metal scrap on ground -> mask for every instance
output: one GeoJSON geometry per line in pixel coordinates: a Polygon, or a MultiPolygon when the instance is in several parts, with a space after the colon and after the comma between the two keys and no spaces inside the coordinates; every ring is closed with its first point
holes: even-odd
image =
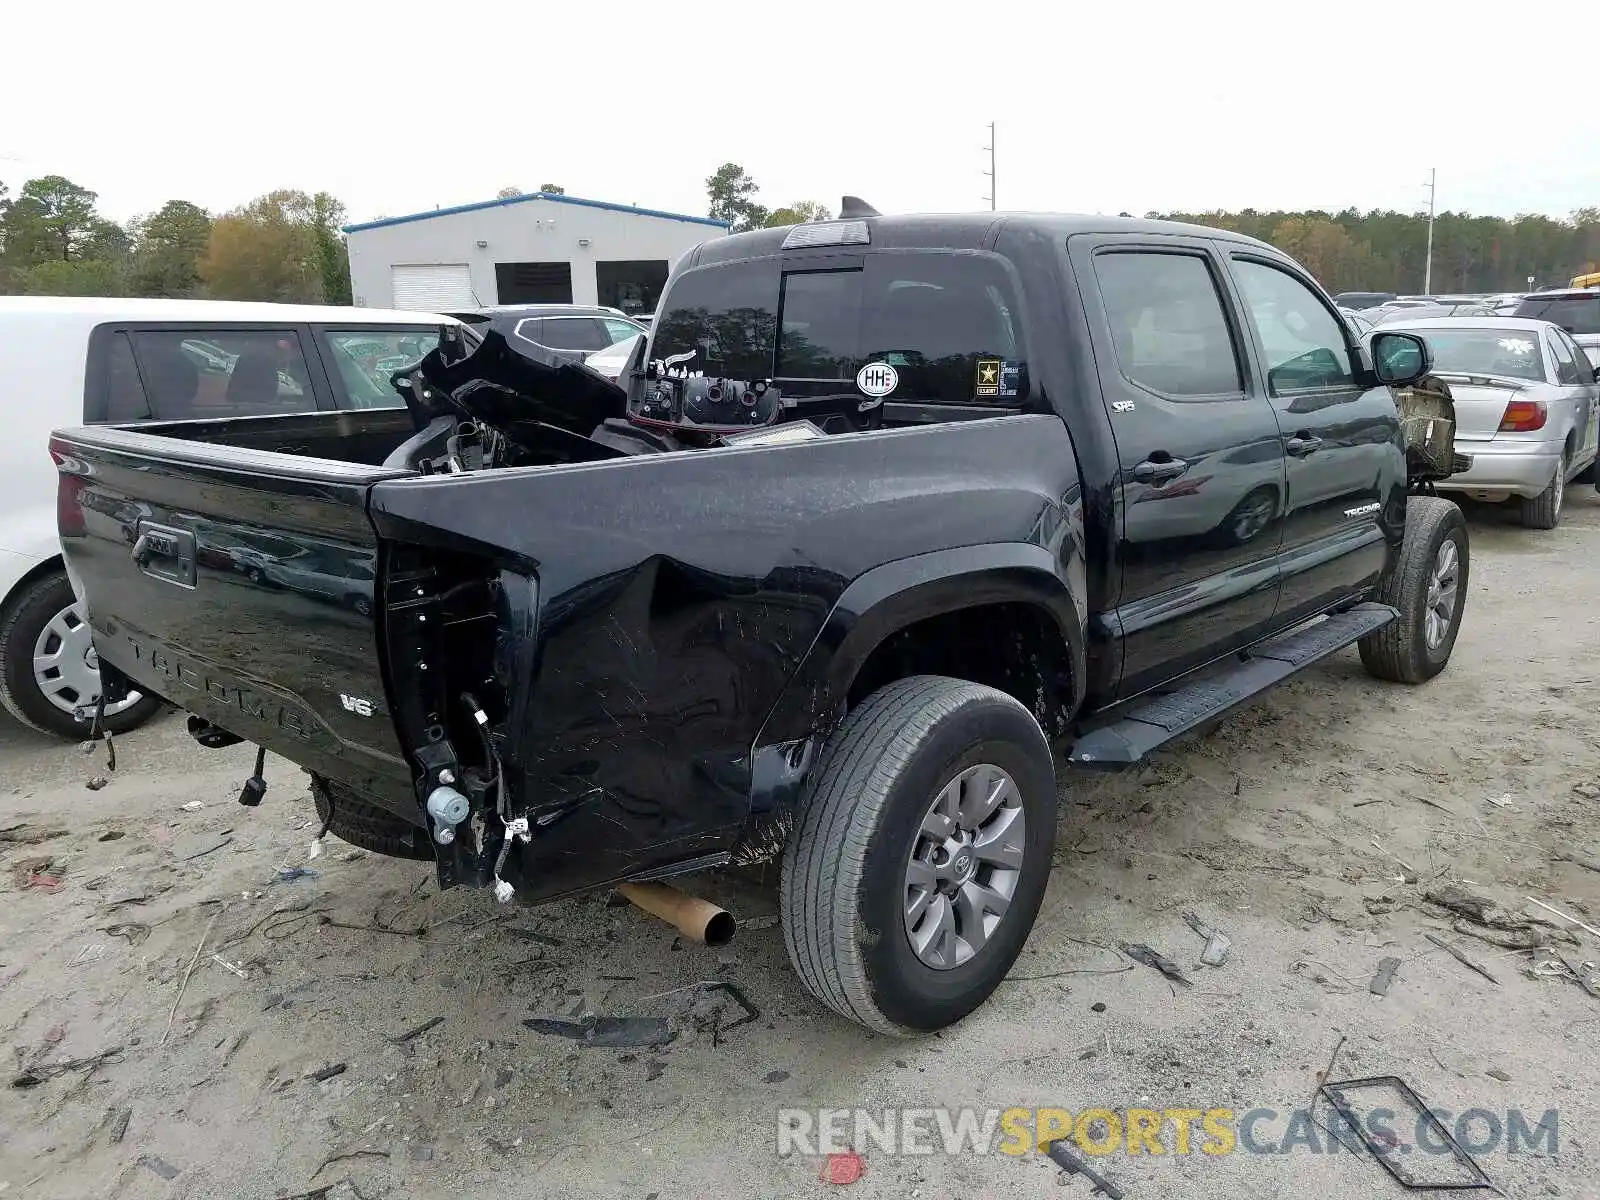
{"type": "Polygon", "coordinates": [[[1154,968],[1170,979],[1185,986],[1192,986],[1192,981],[1188,979],[1174,962],[1146,945],[1122,943],[1121,947],[1124,953],[1136,961],[1154,968]]]}

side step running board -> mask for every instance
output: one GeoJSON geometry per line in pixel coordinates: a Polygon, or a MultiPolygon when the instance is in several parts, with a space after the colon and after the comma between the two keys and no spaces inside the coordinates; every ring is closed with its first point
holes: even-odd
{"type": "Polygon", "coordinates": [[[1233,668],[1206,676],[1148,702],[1121,719],[1085,734],[1075,742],[1068,760],[1077,766],[1114,770],[1138,764],[1154,750],[1257,695],[1308,666],[1397,620],[1399,612],[1387,605],[1367,603],[1251,647],[1233,668]]]}

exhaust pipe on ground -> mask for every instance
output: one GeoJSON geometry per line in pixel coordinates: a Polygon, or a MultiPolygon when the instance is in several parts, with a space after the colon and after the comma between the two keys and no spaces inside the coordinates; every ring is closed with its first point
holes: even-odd
{"type": "Polygon", "coordinates": [[[615,890],[637,907],[665,921],[696,942],[714,947],[725,945],[732,940],[736,930],[736,921],[732,914],[711,903],[664,884],[650,882],[621,884],[615,890]]]}

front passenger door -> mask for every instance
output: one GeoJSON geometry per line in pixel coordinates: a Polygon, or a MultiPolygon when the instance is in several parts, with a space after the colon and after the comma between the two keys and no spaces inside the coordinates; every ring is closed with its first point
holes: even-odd
{"type": "Polygon", "coordinates": [[[1396,401],[1388,387],[1363,388],[1357,381],[1348,328],[1315,288],[1286,262],[1248,252],[1234,252],[1230,269],[1246,310],[1259,369],[1283,439],[1287,468],[1287,511],[1280,555],[1281,597],[1274,624],[1280,627],[1320,613],[1368,586],[1382,572],[1386,556],[1386,527],[1396,535],[1403,526],[1406,474],[1404,447],[1395,425],[1396,401]]]}

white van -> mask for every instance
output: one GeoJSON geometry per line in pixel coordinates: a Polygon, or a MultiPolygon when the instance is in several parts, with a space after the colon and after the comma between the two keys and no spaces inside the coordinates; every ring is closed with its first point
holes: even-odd
{"type": "MultiPolygon", "coordinates": [[[[409,428],[409,416],[387,378],[437,346],[440,327],[455,319],[437,314],[320,306],[178,300],[34,297],[0,297],[0,507],[0,701],[16,718],[41,731],[71,738],[85,733],[74,712],[98,700],[99,676],[88,626],[77,609],[59,550],[56,507],[57,475],[47,447],[51,429],[76,424],[260,416],[262,449],[273,448],[273,417],[326,410],[332,422],[349,409],[394,408],[397,429],[409,428]]],[[[143,722],[161,705],[155,696],[136,696],[106,709],[106,724],[117,733],[143,722]]]]}

